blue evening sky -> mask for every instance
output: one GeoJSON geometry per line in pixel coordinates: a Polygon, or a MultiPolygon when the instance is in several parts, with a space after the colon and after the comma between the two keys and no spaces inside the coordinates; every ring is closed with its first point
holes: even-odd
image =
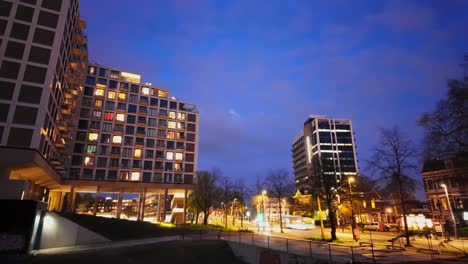
{"type": "Polygon", "coordinates": [[[292,172],[291,141],[300,130],[309,114],[324,114],[331,117],[352,119],[356,135],[359,164],[363,171],[372,148],[377,141],[378,127],[390,127],[397,125],[419,144],[422,131],[415,123],[423,112],[432,110],[437,100],[445,96],[447,79],[461,76],[460,64],[468,47],[468,0],[415,1],[351,1],[347,0],[325,1],[194,1],[186,0],[166,1],[144,0],[134,1],[98,0],[81,0],[81,15],[87,22],[91,62],[140,73],[144,81],[169,89],[172,96],[198,104],[200,115],[199,170],[220,167],[228,177],[252,179],[272,168],[286,168],[292,172]]]}

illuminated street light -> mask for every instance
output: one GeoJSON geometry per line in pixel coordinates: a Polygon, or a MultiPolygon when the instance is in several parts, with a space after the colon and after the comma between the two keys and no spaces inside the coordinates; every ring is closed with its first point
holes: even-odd
{"type": "Polygon", "coordinates": [[[385,212],[387,223],[391,222],[389,220],[388,214],[391,213],[392,213],[392,209],[390,208],[386,208],[385,212]]]}
{"type": "Polygon", "coordinates": [[[448,193],[447,186],[446,184],[441,184],[440,186],[444,188],[447,201],[448,205],[450,211],[453,224],[455,238],[457,238],[457,228],[455,219],[451,205],[448,193]]]}
{"type": "Polygon", "coordinates": [[[353,177],[348,177],[347,181],[348,181],[350,197],[351,206],[352,222],[352,227],[353,239],[357,241],[358,239],[355,232],[356,227],[356,223],[354,213],[354,209],[352,195],[352,191],[351,182],[352,184],[355,180],[355,178],[353,177]]]}

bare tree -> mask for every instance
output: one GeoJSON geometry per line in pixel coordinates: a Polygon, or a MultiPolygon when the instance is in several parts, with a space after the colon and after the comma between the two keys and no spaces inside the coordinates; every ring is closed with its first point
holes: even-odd
{"type": "Polygon", "coordinates": [[[393,191],[397,196],[402,209],[406,241],[407,246],[410,246],[410,241],[406,213],[407,215],[406,204],[407,196],[413,191],[416,185],[416,181],[409,176],[417,169],[415,164],[416,160],[416,152],[411,141],[401,133],[397,127],[390,129],[381,129],[381,138],[379,143],[373,150],[373,155],[370,161],[368,161],[369,166],[380,175],[379,179],[383,180],[386,184],[387,188],[393,191]]]}
{"type": "Polygon", "coordinates": [[[241,227],[243,227],[243,219],[245,215],[245,211],[246,201],[251,194],[251,190],[247,187],[243,179],[241,178],[236,181],[234,185],[234,194],[235,198],[239,201],[240,205],[239,211],[241,212],[241,227]]]}
{"type": "Polygon", "coordinates": [[[194,201],[195,207],[200,211],[204,213],[203,225],[206,225],[210,214],[210,210],[213,205],[218,198],[219,194],[218,190],[216,187],[216,183],[219,177],[219,171],[213,170],[211,171],[201,171],[197,172],[197,176],[195,181],[193,193],[192,193],[194,201]]]}
{"type": "Polygon", "coordinates": [[[468,100],[468,83],[456,80],[450,80],[448,83],[448,91],[447,98],[439,101],[436,108],[433,112],[423,114],[419,121],[419,125],[425,128],[427,132],[425,140],[425,159],[437,159],[451,157],[459,153],[468,153],[468,108],[466,103],[468,100]]]}
{"type": "Polygon", "coordinates": [[[282,169],[277,169],[271,171],[268,175],[265,180],[265,186],[267,187],[268,195],[272,197],[277,199],[278,203],[279,211],[279,220],[281,233],[283,233],[282,214],[282,199],[292,195],[294,190],[294,186],[292,178],[286,170],[282,169]]]}
{"type": "Polygon", "coordinates": [[[227,218],[229,210],[229,204],[233,198],[233,185],[230,179],[226,177],[221,177],[221,179],[218,186],[220,191],[221,199],[221,200],[223,204],[224,218],[224,223],[226,229],[228,221],[227,218]]]}

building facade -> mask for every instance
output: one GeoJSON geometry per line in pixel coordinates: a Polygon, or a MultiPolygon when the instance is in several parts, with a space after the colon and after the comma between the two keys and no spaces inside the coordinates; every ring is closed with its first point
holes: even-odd
{"type": "Polygon", "coordinates": [[[98,65],[88,65],[87,39],[83,31],[86,25],[80,18],[78,0],[24,0],[4,1],[0,3],[0,112],[0,199],[29,199],[47,202],[50,210],[65,210],[104,216],[179,222],[184,221],[188,194],[191,190],[197,165],[198,141],[198,111],[196,105],[178,100],[170,95],[168,90],[141,83],[141,75],[98,65]]]}
{"type": "Polygon", "coordinates": [[[58,187],[60,179],[64,175],[68,149],[71,145],[72,138],[70,133],[76,124],[77,109],[81,94],[81,84],[84,79],[87,60],[87,39],[83,32],[85,24],[80,18],[78,0],[65,1],[57,0],[17,1],[0,1],[0,142],[2,198],[26,198],[46,201],[49,189],[58,187]],[[9,178],[22,180],[10,182],[9,178]]]}
{"type": "Polygon", "coordinates": [[[449,203],[454,214],[457,224],[464,225],[468,224],[467,221],[463,220],[463,215],[468,213],[468,157],[461,155],[455,158],[440,160],[433,160],[425,162],[421,173],[428,206],[432,213],[432,219],[437,222],[444,223],[452,223],[449,203]],[[447,188],[448,200],[445,191],[444,186],[447,188]]]}
{"type": "Polygon", "coordinates": [[[303,194],[308,194],[311,180],[317,176],[317,168],[315,160],[329,160],[333,165],[333,171],[325,171],[326,174],[334,175],[338,181],[343,180],[351,176],[356,177],[358,172],[357,159],[356,155],[354,134],[351,120],[343,119],[332,119],[325,116],[310,116],[304,123],[303,130],[294,138],[292,146],[292,155],[296,189],[303,194]]]}

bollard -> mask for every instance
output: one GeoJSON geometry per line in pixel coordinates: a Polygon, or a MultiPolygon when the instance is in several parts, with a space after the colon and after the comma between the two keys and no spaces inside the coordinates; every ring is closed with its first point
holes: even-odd
{"type": "Polygon", "coordinates": [[[312,243],[313,242],[309,241],[309,249],[310,257],[312,257],[312,243]]]}
{"type": "Polygon", "coordinates": [[[267,236],[267,247],[269,250],[269,236],[267,236]]]}
{"type": "Polygon", "coordinates": [[[286,253],[289,253],[288,246],[288,239],[286,239],[286,253]]]}
{"type": "Polygon", "coordinates": [[[332,260],[331,248],[331,244],[329,244],[329,255],[330,263],[333,263],[332,260]]]}

